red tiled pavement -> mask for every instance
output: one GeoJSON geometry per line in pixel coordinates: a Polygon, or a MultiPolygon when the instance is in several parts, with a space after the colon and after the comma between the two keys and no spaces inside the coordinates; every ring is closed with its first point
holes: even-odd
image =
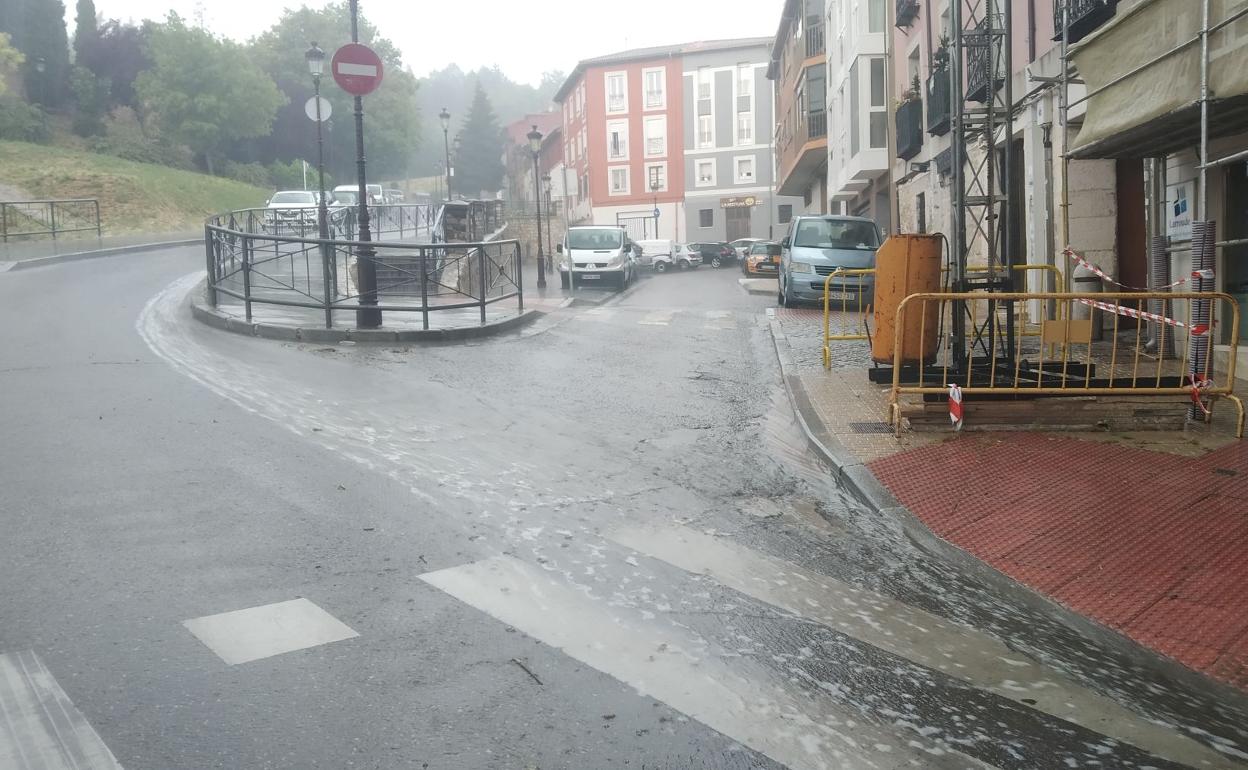
{"type": "Polygon", "coordinates": [[[937,534],[1019,581],[1181,663],[1243,689],[1248,689],[1248,442],[1237,442],[1196,459],[1113,444],[1031,433],[972,436],[902,452],[869,463],[872,473],[937,534]]]}

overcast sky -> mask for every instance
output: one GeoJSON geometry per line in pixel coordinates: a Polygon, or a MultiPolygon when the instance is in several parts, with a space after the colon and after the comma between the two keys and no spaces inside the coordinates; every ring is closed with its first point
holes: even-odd
{"type": "MultiPolygon", "coordinates": [[[[453,61],[466,70],[497,64],[513,80],[536,84],[545,70],[569,71],[577,60],[636,47],[736,37],[772,36],[776,30],[784,0],[726,3],[721,0],[633,0],[607,3],[602,0],[471,0],[463,1],[361,0],[362,12],[403,51],[405,63],[420,77],[453,61]]],[[[146,18],[161,19],[170,9],[192,22],[202,13],[205,26],[217,33],[243,42],[275,23],[285,7],[324,7],[325,0],[297,3],[278,0],[95,0],[97,11],[102,17],[138,21],[146,18]]],[[[67,0],[68,14],[72,18],[74,2],[67,0]]]]}

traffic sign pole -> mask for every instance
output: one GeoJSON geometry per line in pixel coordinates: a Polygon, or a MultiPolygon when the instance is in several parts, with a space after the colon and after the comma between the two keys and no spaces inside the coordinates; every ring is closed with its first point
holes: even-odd
{"type": "Polygon", "coordinates": [[[375,251],[370,244],[372,240],[368,204],[364,140],[362,95],[375,89],[381,78],[380,60],[370,50],[358,44],[358,0],[349,0],[352,44],[339,49],[333,58],[332,69],[336,82],[354,96],[358,189],[358,240],[365,244],[357,249],[359,305],[357,312],[357,328],[366,329],[379,328],[382,323],[382,312],[376,307],[378,303],[375,258],[375,251]],[[375,67],[375,76],[370,81],[357,82],[355,78],[365,75],[369,66],[375,67]],[[372,55],[375,63],[354,55],[361,53],[360,49],[372,55]]]}

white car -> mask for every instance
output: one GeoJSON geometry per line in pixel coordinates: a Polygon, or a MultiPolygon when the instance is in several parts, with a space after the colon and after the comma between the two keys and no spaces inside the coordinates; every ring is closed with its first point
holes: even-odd
{"type": "Polygon", "coordinates": [[[559,266],[562,287],[569,288],[569,269],[577,287],[610,283],[622,290],[635,280],[637,267],[636,258],[641,249],[633,243],[624,229],[616,226],[580,226],[569,228],[562,243],[556,246],[557,253],[562,254],[559,266]]]}
{"type": "Polygon", "coordinates": [[[315,228],[317,220],[318,197],[314,191],[300,190],[276,191],[266,203],[263,224],[266,229],[279,230],[283,229],[300,230],[310,227],[315,228]]]}
{"type": "Polygon", "coordinates": [[[749,252],[750,248],[753,244],[766,241],[765,239],[751,238],[741,238],[731,242],[729,245],[736,253],[739,261],[743,261],[749,252]]]}

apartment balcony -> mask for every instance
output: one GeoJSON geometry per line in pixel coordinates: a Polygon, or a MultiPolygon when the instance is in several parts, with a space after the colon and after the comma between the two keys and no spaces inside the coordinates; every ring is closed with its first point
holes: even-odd
{"type": "Polygon", "coordinates": [[[918,155],[922,148],[924,139],[923,118],[923,101],[917,97],[899,104],[895,116],[897,139],[897,156],[904,160],[908,160],[918,155]]]}
{"type": "Polygon", "coordinates": [[[942,135],[948,132],[950,128],[951,108],[951,86],[948,71],[934,73],[927,79],[927,132],[933,135],[942,135]]]}
{"type": "Polygon", "coordinates": [[[1069,43],[1076,43],[1115,16],[1117,0],[1058,0],[1054,4],[1054,13],[1056,34],[1053,39],[1059,42],[1062,38],[1063,14],[1063,5],[1069,6],[1069,43]]]}
{"type": "Polygon", "coordinates": [[[799,124],[789,147],[779,158],[781,172],[777,192],[783,195],[801,195],[814,183],[816,174],[827,160],[827,113],[823,110],[807,112],[803,121],[799,124]]]}
{"type": "Polygon", "coordinates": [[[805,29],[805,57],[809,59],[813,57],[822,56],[825,52],[825,28],[823,24],[808,25],[805,29]]]}
{"type": "Polygon", "coordinates": [[[909,27],[919,15],[920,8],[920,4],[918,0],[896,0],[895,17],[895,26],[898,28],[909,27]]]}

